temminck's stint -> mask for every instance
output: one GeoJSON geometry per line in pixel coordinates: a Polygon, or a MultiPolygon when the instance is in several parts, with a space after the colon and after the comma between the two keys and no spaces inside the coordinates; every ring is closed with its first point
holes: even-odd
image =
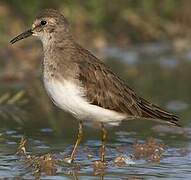
{"type": "Polygon", "coordinates": [[[12,44],[31,35],[36,36],[42,41],[44,53],[44,84],[49,96],[58,107],[69,112],[79,120],[79,130],[78,137],[71,154],[68,158],[64,159],[70,164],[74,159],[77,147],[81,141],[82,135],[82,126],[84,121],[99,122],[101,126],[102,132],[101,163],[105,163],[105,153],[106,129],[104,128],[104,124],[118,125],[123,120],[128,120],[137,119],[141,120],[146,118],[154,120],[159,120],[179,127],[177,116],[170,113],[140,97],[120,78],[107,66],[90,52],[81,46],[74,40],[69,28],[69,24],[64,15],[53,9],[48,9],[41,12],[34,21],[31,29],[19,35],[10,41],[12,44]]]}

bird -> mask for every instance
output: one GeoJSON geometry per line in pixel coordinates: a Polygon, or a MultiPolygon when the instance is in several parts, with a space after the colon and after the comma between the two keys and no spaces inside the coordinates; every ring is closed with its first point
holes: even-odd
{"type": "Polygon", "coordinates": [[[120,122],[125,121],[138,119],[140,121],[144,119],[159,121],[176,126],[180,126],[179,121],[179,117],[148,101],[140,96],[132,89],[101,60],[94,55],[89,51],[76,42],[71,32],[70,25],[64,14],[54,9],[43,9],[36,17],[32,24],[32,28],[22,33],[11,40],[10,43],[13,44],[18,41],[34,35],[41,40],[44,54],[43,67],[43,80],[45,88],[49,96],[55,105],[63,110],[72,114],[78,121],[79,125],[77,139],[71,152],[70,156],[65,157],[64,160],[68,163],[72,163],[76,156],[77,148],[82,139],[84,122],[99,123],[102,133],[100,163],[106,164],[105,153],[107,135],[106,125],[118,126],[120,122]]]}

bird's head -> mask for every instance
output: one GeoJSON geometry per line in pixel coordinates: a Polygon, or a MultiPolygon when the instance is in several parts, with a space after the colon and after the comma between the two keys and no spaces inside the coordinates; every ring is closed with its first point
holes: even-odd
{"type": "Polygon", "coordinates": [[[47,10],[43,10],[35,19],[32,25],[32,28],[22,33],[11,40],[10,42],[13,44],[18,41],[31,36],[31,35],[36,36],[41,39],[41,40],[43,43],[47,41],[52,39],[55,35],[66,36],[64,37],[70,36],[69,30],[69,26],[68,22],[64,16],[65,15],[63,15],[57,11],[52,9],[45,9],[47,10]]]}

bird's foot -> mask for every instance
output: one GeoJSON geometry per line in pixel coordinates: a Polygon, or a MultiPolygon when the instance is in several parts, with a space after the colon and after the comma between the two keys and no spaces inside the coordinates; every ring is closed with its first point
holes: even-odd
{"type": "Polygon", "coordinates": [[[64,159],[64,163],[65,162],[69,164],[72,164],[74,160],[73,158],[69,157],[65,157],[64,159]]]}

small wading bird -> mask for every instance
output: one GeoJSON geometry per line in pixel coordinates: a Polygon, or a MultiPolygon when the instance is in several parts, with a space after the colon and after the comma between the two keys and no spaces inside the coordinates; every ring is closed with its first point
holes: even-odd
{"type": "Polygon", "coordinates": [[[105,124],[118,125],[122,120],[145,119],[157,120],[178,126],[178,117],[170,113],[140,97],[120,78],[108,67],[91,53],[87,50],[79,45],[74,39],[70,31],[69,24],[64,15],[53,9],[46,9],[39,14],[34,21],[31,29],[22,33],[10,41],[12,44],[31,35],[36,36],[42,41],[44,54],[44,58],[43,65],[44,69],[43,76],[44,84],[48,94],[56,106],[71,113],[79,122],[79,128],[78,137],[70,156],[64,159],[66,162],[70,163],[74,160],[77,148],[82,138],[82,129],[84,121],[95,122],[99,122],[101,126],[102,134],[101,159],[100,163],[105,163],[105,144],[107,132],[104,126],[105,124]]]}

